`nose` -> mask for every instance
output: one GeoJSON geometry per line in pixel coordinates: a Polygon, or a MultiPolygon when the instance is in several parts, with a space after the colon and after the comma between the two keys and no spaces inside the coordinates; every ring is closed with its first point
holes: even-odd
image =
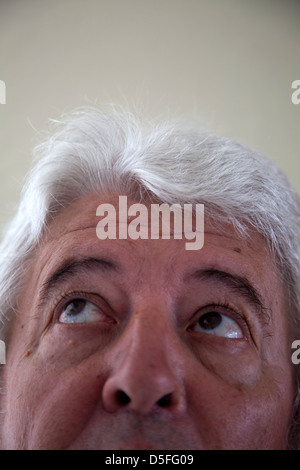
{"type": "Polygon", "coordinates": [[[150,327],[148,322],[137,320],[130,326],[118,343],[113,355],[114,359],[111,372],[104,385],[102,393],[103,404],[106,410],[113,413],[123,409],[131,410],[144,415],[153,411],[166,411],[176,414],[182,413],[185,407],[184,388],[179,369],[175,364],[178,352],[173,342],[169,341],[171,334],[167,327],[153,328],[153,321],[150,327]]]}

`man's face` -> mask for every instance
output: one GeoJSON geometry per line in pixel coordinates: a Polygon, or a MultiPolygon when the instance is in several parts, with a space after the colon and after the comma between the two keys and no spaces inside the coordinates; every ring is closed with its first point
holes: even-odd
{"type": "Polygon", "coordinates": [[[279,281],[276,268],[261,239],[256,233],[248,240],[239,238],[233,230],[215,230],[206,220],[204,247],[197,251],[185,250],[185,240],[98,240],[96,234],[96,209],[101,202],[117,202],[115,197],[102,199],[92,196],[76,202],[51,222],[49,232],[34,254],[18,304],[18,312],[14,319],[4,375],[2,447],[14,449],[206,449],[285,448],[293,403],[294,387],[286,309],[283,290],[279,281]]]}

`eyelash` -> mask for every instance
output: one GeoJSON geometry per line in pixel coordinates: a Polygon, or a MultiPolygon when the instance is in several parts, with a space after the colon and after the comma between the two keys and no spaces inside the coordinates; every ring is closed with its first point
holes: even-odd
{"type": "MultiPolygon", "coordinates": [[[[235,321],[241,329],[245,338],[249,338],[253,339],[251,333],[248,322],[244,314],[240,312],[226,301],[216,303],[208,304],[202,307],[198,308],[193,316],[194,320],[187,326],[187,331],[191,331],[203,315],[211,310],[219,311],[218,313],[229,317],[235,321]]],[[[55,299],[52,311],[52,318],[51,322],[57,322],[60,316],[69,303],[73,301],[76,297],[94,303],[98,308],[103,310],[95,298],[100,296],[97,294],[93,294],[80,291],[73,291],[62,295],[55,299]]]]}
{"type": "Polygon", "coordinates": [[[58,321],[59,318],[63,311],[67,306],[67,305],[73,301],[78,298],[94,303],[99,309],[103,309],[95,299],[96,295],[98,294],[88,294],[83,292],[77,291],[73,291],[66,294],[63,294],[54,301],[54,305],[52,309],[53,314],[53,318],[55,322],[58,321]]]}

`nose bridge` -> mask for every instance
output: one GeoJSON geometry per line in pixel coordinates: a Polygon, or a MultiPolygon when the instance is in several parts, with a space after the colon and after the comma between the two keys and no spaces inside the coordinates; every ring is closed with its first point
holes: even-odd
{"type": "Polygon", "coordinates": [[[122,407],[126,407],[142,413],[147,413],[155,406],[177,409],[183,395],[181,380],[176,371],[175,363],[176,349],[174,345],[174,331],[171,321],[157,309],[148,307],[136,313],[131,319],[117,343],[112,366],[112,371],[103,388],[103,397],[104,405],[110,411],[116,411],[122,407]]]}
{"type": "Polygon", "coordinates": [[[171,342],[172,332],[169,324],[156,314],[144,317],[140,316],[133,320],[132,329],[129,334],[127,347],[124,352],[124,363],[122,367],[128,373],[133,374],[139,378],[140,383],[145,382],[163,380],[163,376],[168,376],[171,372],[172,351],[169,346],[171,342]]]}
{"type": "Polygon", "coordinates": [[[119,363],[116,367],[121,375],[135,378],[141,384],[145,382],[149,385],[149,381],[162,380],[164,375],[169,375],[168,372],[171,367],[171,352],[168,346],[172,334],[170,326],[162,315],[152,309],[147,310],[134,316],[128,325],[120,344],[119,352],[119,363]]]}
{"type": "Polygon", "coordinates": [[[170,341],[171,331],[170,323],[164,317],[163,313],[158,311],[158,309],[154,307],[150,307],[139,313],[134,317],[133,317],[128,329],[128,336],[129,342],[128,349],[132,356],[137,355],[137,359],[141,358],[145,361],[145,365],[153,366],[153,361],[158,358],[162,361],[165,357],[167,343],[170,341]]]}

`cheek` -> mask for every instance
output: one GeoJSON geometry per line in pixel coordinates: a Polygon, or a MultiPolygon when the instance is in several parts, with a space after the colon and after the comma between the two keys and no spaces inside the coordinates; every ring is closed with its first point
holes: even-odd
{"type": "Polygon", "coordinates": [[[202,436],[205,449],[285,449],[287,444],[286,440],[291,418],[291,413],[293,402],[293,388],[290,378],[285,374],[286,379],[285,383],[278,383],[274,375],[269,373],[263,374],[252,384],[241,384],[225,382],[217,375],[209,373],[203,374],[194,384],[187,399],[193,412],[193,418],[197,425],[197,433],[202,436]]]}
{"type": "Polygon", "coordinates": [[[63,449],[69,446],[77,437],[85,426],[97,405],[101,403],[101,393],[103,386],[103,373],[98,369],[97,374],[91,373],[86,365],[64,370],[62,374],[52,369],[45,370],[42,365],[32,361],[31,365],[23,365],[18,374],[22,376],[16,383],[8,385],[11,407],[9,413],[11,425],[16,428],[12,432],[17,432],[14,446],[19,447],[22,434],[27,437],[23,444],[26,449],[63,449]]]}
{"type": "Polygon", "coordinates": [[[193,368],[200,371],[199,377],[203,374],[214,377],[220,384],[229,385],[238,390],[242,387],[250,387],[255,385],[259,379],[261,372],[261,358],[256,348],[250,342],[243,339],[239,339],[229,340],[225,338],[217,337],[217,338],[212,335],[202,335],[201,341],[193,339],[190,345],[193,355],[193,368]]]}
{"type": "Polygon", "coordinates": [[[89,337],[87,341],[89,348],[84,343],[79,349],[76,341],[72,339],[60,338],[59,348],[57,338],[49,338],[42,341],[37,349],[29,352],[11,349],[7,361],[4,378],[5,388],[5,396],[10,398],[3,403],[5,414],[4,428],[5,439],[4,446],[13,449],[62,449],[68,447],[77,437],[85,426],[97,405],[101,406],[101,395],[105,374],[105,365],[99,360],[91,365],[88,358],[79,361],[79,357],[84,358],[91,346],[89,337]]]}
{"type": "Polygon", "coordinates": [[[53,375],[48,381],[48,385],[52,388],[50,392],[44,394],[44,398],[40,404],[40,413],[37,409],[35,432],[33,434],[33,448],[37,448],[35,442],[38,442],[38,447],[48,449],[63,449],[68,447],[81,433],[84,429],[98,404],[101,406],[101,393],[103,385],[103,380],[101,380],[101,372],[98,376],[90,374],[86,377],[85,370],[81,371],[79,367],[77,370],[64,371],[63,377],[53,375]]]}

